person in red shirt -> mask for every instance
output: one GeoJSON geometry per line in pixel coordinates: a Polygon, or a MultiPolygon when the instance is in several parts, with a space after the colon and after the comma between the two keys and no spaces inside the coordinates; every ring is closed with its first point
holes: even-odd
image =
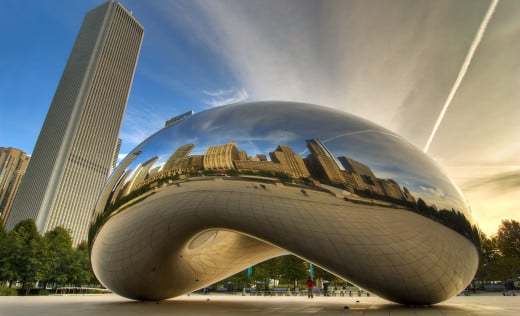
{"type": "Polygon", "coordinates": [[[313,291],[314,283],[311,277],[310,276],[306,282],[306,284],[308,291],[308,298],[313,298],[313,291]]]}

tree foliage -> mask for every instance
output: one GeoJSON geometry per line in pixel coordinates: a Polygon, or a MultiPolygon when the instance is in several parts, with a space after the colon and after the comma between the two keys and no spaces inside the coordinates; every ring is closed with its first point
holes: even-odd
{"type": "Polygon", "coordinates": [[[503,220],[498,230],[496,239],[497,247],[502,255],[508,257],[520,257],[520,223],[516,221],[512,220],[503,220]]]}
{"type": "Polygon", "coordinates": [[[11,257],[12,261],[10,267],[14,270],[14,274],[22,284],[28,294],[34,282],[35,283],[41,279],[45,263],[41,260],[44,256],[43,241],[41,236],[38,232],[35,224],[33,220],[24,220],[16,225],[12,232],[11,245],[11,249],[13,256],[11,257]]]}
{"type": "Polygon", "coordinates": [[[62,227],[56,227],[56,228],[48,232],[44,236],[45,258],[45,263],[43,280],[45,285],[50,282],[61,284],[67,283],[71,265],[74,255],[74,251],[72,247],[72,240],[69,232],[62,227]]]}
{"type": "Polygon", "coordinates": [[[0,286],[8,282],[10,287],[19,282],[28,294],[31,288],[35,286],[37,282],[45,289],[50,284],[54,287],[67,285],[80,286],[84,284],[99,284],[92,273],[87,243],[81,243],[75,250],[72,246],[72,239],[68,230],[59,226],[48,232],[42,237],[37,230],[34,220],[24,220],[16,225],[12,231],[6,232],[4,226],[0,224],[0,286]]]}
{"type": "MultiPolygon", "coordinates": [[[[277,286],[289,289],[297,289],[300,287],[305,287],[305,282],[309,275],[309,262],[293,255],[286,255],[279,257],[273,258],[260,263],[252,267],[252,273],[250,277],[247,276],[247,270],[238,273],[218,283],[230,289],[238,289],[242,287],[246,287],[255,286],[257,290],[270,290],[272,286],[272,281],[276,280],[277,286]]],[[[314,278],[328,281],[337,284],[343,284],[347,282],[326,271],[314,265],[314,278]]]]}
{"type": "Polygon", "coordinates": [[[490,281],[501,281],[512,278],[514,279],[520,276],[520,223],[513,220],[503,220],[497,232],[496,236],[487,237],[485,234],[481,233],[481,240],[480,263],[479,269],[477,274],[477,278],[484,283],[490,281]]]}

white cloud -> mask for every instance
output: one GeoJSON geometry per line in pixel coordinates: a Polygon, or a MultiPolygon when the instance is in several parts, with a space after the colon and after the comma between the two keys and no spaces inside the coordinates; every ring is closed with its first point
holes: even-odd
{"type": "Polygon", "coordinates": [[[249,97],[247,92],[244,88],[238,89],[233,88],[228,90],[203,91],[203,93],[211,98],[204,101],[208,106],[215,107],[246,101],[249,97]]]}
{"type": "Polygon", "coordinates": [[[152,107],[141,107],[129,106],[126,111],[120,135],[122,142],[122,151],[129,151],[139,144],[148,137],[164,126],[164,122],[170,117],[164,117],[154,111],[152,107]]]}
{"type": "MultiPolygon", "coordinates": [[[[490,1],[425,1],[419,2],[399,1],[308,1],[304,0],[260,1],[188,1],[182,9],[173,6],[167,13],[175,23],[183,25],[192,39],[219,56],[225,66],[233,71],[232,82],[243,88],[218,91],[206,91],[209,105],[216,106],[242,99],[239,91],[247,92],[247,100],[274,99],[309,102],[337,108],[368,119],[394,131],[420,148],[424,147],[467,54],[489,6],[490,1]]],[[[520,112],[519,67],[520,41],[515,40],[519,30],[517,19],[520,9],[520,1],[502,1],[498,5],[464,78],[436,134],[428,153],[444,166],[449,166],[449,175],[460,184],[482,175],[483,169],[467,170],[466,165],[492,165],[497,167],[520,164],[520,126],[517,122],[520,112]]],[[[512,204],[518,209],[518,199],[511,199],[506,214],[491,205],[507,205],[498,193],[487,193],[488,184],[484,183],[477,189],[467,188],[473,209],[486,213],[484,219],[514,214],[512,204]]],[[[442,194],[432,189],[431,194],[442,194]]]]}

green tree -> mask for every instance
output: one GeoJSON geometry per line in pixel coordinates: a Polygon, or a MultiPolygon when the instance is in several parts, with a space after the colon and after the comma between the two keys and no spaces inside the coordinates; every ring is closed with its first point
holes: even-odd
{"type": "Polygon", "coordinates": [[[511,278],[515,278],[520,276],[520,223],[513,220],[503,220],[498,230],[496,238],[496,245],[501,255],[501,257],[498,263],[501,269],[502,275],[500,275],[500,280],[511,278]]]}
{"type": "Polygon", "coordinates": [[[489,238],[482,232],[480,233],[481,239],[480,258],[479,267],[477,272],[477,276],[480,280],[484,282],[490,280],[494,280],[493,278],[496,273],[494,270],[498,259],[501,256],[496,245],[496,238],[489,238]]]}
{"type": "Polygon", "coordinates": [[[242,288],[249,287],[250,285],[251,280],[250,279],[247,275],[247,270],[240,271],[242,272],[237,273],[232,276],[225,279],[218,283],[221,283],[227,288],[230,290],[236,290],[242,288]]]}
{"type": "Polygon", "coordinates": [[[314,266],[314,275],[316,280],[319,279],[329,281],[330,284],[335,287],[338,285],[347,283],[345,279],[340,278],[326,270],[318,266],[314,266]]]}
{"type": "Polygon", "coordinates": [[[484,233],[480,233],[481,237],[480,262],[477,277],[484,283],[491,281],[504,280],[509,278],[513,278],[520,275],[520,227],[519,223],[513,220],[503,220],[495,236],[487,237],[484,233]]]}
{"type": "MultiPolygon", "coordinates": [[[[264,290],[269,290],[269,280],[276,279],[279,275],[278,270],[279,272],[279,265],[280,261],[279,258],[274,258],[267,260],[258,264],[253,267],[252,280],[256,283],[262,283],[264,286],[264,290]]],[[[257,285],[257,289],[259,288],[257,285]]]]}
{"type": "Polygon", "coordinates": [[[18,223],[10,234],[11,236],[10,245],[12,253],[10,257],[10,267],[13,271],[13,280],[18,279],[26,290],[26,295],[28,295],[34,283],[41,279],[43,268],[43,262],[41,259],[45,257],[43,253],[43,241],[41,236],[38,232],[34,220],[28,219],[18,223]]]}
{"type": "Polygon", "coordinates": [[[44,257],[42,280],[45,288],[50,281],[56,286],[58,284],[64,284],[68,281],[74,254],[74,251],[72,247],[72,239],[68,230],[60,226],[56,226],[53,230],[47,232],[43,237],[44,257]]]}
{"type": "Polygon", "coordinates": [[[1,220],[0,222],[0,242],[2,242],[7,236],[7,231],[6,231],[4,223],[1,220]]]}
{"type": "Polygon", "coordinates": [[[95,277],[92,270],[88,248],[87,242],[83,241],[77,247],[73,253],[73,257],[71,263],[69,267],[70,271],[68,275],[68,283],[73,284],[77,286],[81,286],[83,284],[90,284],[99,283],[95,277]]]}
{"type": "Polygon", "coordinates": [[[520,223],[514,220],[502,220],[497,233],[497,246],[503,256],[510,257],[520,257],[520,223]]]}
{"type": "Polygon", "coordinates": [[[12,280],[13,276],[11,265],[11,253],[10,248],[11,239],[5,228],[4,224],[0,221],[0,285],[4,285],[6,281],[12,280]]]}
{"type": "Polygon", "coordinates": [[[279,257],[279,263],[278,267],[281,278],[288,284],[290,283],[292,288],[298,288],[298,283],[300,280],[300,285],[308,276],[308,266],[304,260],[293,255],[287,255],[285,256],[279,257]]]}

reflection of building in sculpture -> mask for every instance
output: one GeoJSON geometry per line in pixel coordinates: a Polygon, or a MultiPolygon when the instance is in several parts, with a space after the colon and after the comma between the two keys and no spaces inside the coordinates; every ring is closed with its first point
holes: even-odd
{"type": "Polygon", "coordinates": [[[209,146],[204,156],[203,160],[204,170],[223,170],[234,169],[233,161],[238,159],[238,154],[237,145],[234,141],[224,145],[209,146]]]}
{"type": "Polygon", "coordinates": [[[191,169],[191,170],[195,171],[204,170],[204,156],[202,155],[191,155],[193,156],[189,156],[189,165],[191,169]]]}
{"type": "Polygon", "coordinates": [[[115,188],[113,192],[108,192],[104,191],[102,196],[100,198],[108,199],[108,196],[103,196],[103,195],[108,194],[112,196],[111,199],[112,203],[116,199],[120,197],[119,195],[124,186],[126,178],[130,174],[131,170],[125,170],[141,153],[141,151],[136,151],[128,154],[123,160],[120,164],[118,169],[112,174],[107,183],[107,186],[111,186],[115,188]]]}
{"type": "Polygon", "coordinates": [[[304,159],[293,151],[290,146],[280,145],[274,151],[269,153],[272,161],[268,161],[266,155],[258,154],[254,157],[248,157],[246,150],[239,150],[236,141],[223,145],[208,146],[205,155],[188,155],[194,148],[195,144],[185,144],[177,148],[169,157],[162,167],[152,165],[158,160],[157,156],[137,168],[129,180],[125,181],[132,172],[127,170],[116,188],[119,192],[114,192],[113,198],[124,196],[129,194],[135,190],[148,185],[153,188],[167,181],[171,183],[181,175],[206,170],[218,170],[222,172],[229,170],[280,173],[286,174],[293,178],[308,177],[326,181],[362,195],[368,194],[371,198],[384,197],[394,200],[401,200],[414,203],[415,199],[406,188],[402,189],[394,179],[378,179],[371,169],[366,165],[343,155],[336,160],[324,143],[316,139],[305,140],[311,153],[304,159]],[[121,191],[122,182],[126,182],[125,188],[121,191]],[[341,171],[340,163],[346,169],[341,171]]]}
{"type": "Polygon", "coordinates": [[[245,150],[239,150],[238,153],[238,160],[240,161],[244,161],[248,159],[247,154],[245,150]]]}
{"type": "Polygon", "coordinates": [[[144,186],[155,187],[166,181],[170,183],[181,175],[206,170],[218,170],[222,172],[230,170],[261,172],[282,173],[294,178],[309,177],[334,183],[344,189],[363,195],[367,195],[371,198],[378,198],[407,201],[413,203],[415,199],[406,188],[402,189],[394,179],[378,179],[370,168],[366,165],[343,155],[336,160],[324,143],[316,139],[305,140],[311,153],[304,159],[293,151],[290,146],[278,145],[275,151],[268,153],[273,161],[268,161],[266,155],[258,154],[254,157],[248,157],[246,150],[239,150],[235,141],[222,145],[209,146],[206,151],[206,155],[188,155],[194,148],[195,144],[186,144],[179,147],[173,152],[162,167],[152,165],[159,159],[156,157],[140,166],[129,180],[125,181],[132,172],[128,170],[122,178],[114,193],[113,198],[124,196],[144,186]],[[127,182],[124,188],[121,192],[122,182],[127,182]],[[341,170],[339,165],[340,161],[345,170],[341,170]]]}
{"type": "Polygon", "coordinates": [[[191,110],[179,115],[174,117],[170,119],[165,122],[165,127],[167,127],[180,122],[181,121],[187,118],[195,113],[193,110],[191,110]]]}
{"type": "Polygon", "coordinates": [[[403,187],[403,196],[404,200],[408,201],[409,202],[414,203],[416,202],[415,198],[409,191],[406,187],[403,187]]]}
{"type": "Polygon", "coordinates": [[[264,154],[257,154],[255,159],[259,160],[260,161],[267,161],[267,156],[264,154]]]}
{"type": "Polygon", "coordinates": [[[372,179],[376,179],[375,175],[369,167],[363,164],[348,157],[342,156],[337,158],[339,159],[339,160],[345,169],[347,171],[361,175],[372,179]]]}
{"type": "Polygon", "coordinates": [[[117,165],[118,162],[120,149],[121,149],[122,141],[121,139],[117,139],[119,140],[117,141],[113,157],[112,168],[112,170],[111,171],[115,169],[117,165]]]}
{"type": "Polygon", "coordinates": [[[0,213],[1,217],[0,224],[6,222],[8,216],[15,196],[30,159],[30,157],[24,152],[15,148],[6,148],[0,147],[0,213]]]}
{"type": "Polygon", "coordinates": [[[148,176],[150,170],[153,165],[158,159],[158,157],[154,157],[139,165],[130,179],[125,186],[124,191],[124,195],[127,195],[136,189],[139,188],[148,176]]]}
{"type": "Polygon", "coordinates": [[[295,153],[294,152],[291,147],[287,146],[279,145],[275,151],[269,153],[272,161],[280,164],[284,172],[294,177],[309,177],[310,174],[301,156],[295,153]]]}
{"type": "MultiPolygon", "coordinates": [[[[111,198],[109,202],[113,203],[118,199],[119,199],[125,195],[125,190],[127,182],[127,178],[129,177],[132,172],[131,168],[130,170],[125,170],[124,174],[120,177],[120,179],[115,188],[111,198]]],[[[121,170],[123,169],[119,169],[117,170],[121,170]]]]}
{"type": "Polygon", "coordinates": [[[185,172],[189,167],[190,161],[189,154],[195,146],[192,144],[186,144],[179,147],[168,159],[165,163],[162,169],[163,173],[169,172],[178,173],[185,172]]]}
{"type": "Polygon", "coordinates": [[[399,185],[392,179],[377,179],[377,182],[381,188],[385,196],[386,196],[397,199],[403,199],[403,196],[402,191],[399,185]]]}
{"type": "Polygon", "coordinates": [[[329,151],[322,142],[316,139],[306,140],[309,149],[311,153],[305,160],[314,177],[330,180],[328,181],[339,183],[345,183],[346,181],[337,163],[334,158],[329,151]]]}
{"type": "Polygon", "coordinates": [[[343,173],[347,183],[347,186],[352,189],[363,190],[367,190],[382,196],[385,196],[393,199],[402,200],[409,202],[415,202],[415,199],[406,188],[402,189],[396,181],[392,179],[378,179],[369,167],[357,161],[345,156],[337,157],[345,169],[343,173]]]}
{"type": "MultiPolygon", "coordinates": [[[[377,194],[381,195],[385,195],[382,189],[378,184],[378,180],[372,171],[369,167],[363,164],[348,157],[342,156],[338,158],[340,162],[346,170],[346,174],[350,173],[357,187],[353,187],[362,190],[368,190],[377,194]]],[[[348,174],[347,177],[351,177],[348,174]]]]}
{"type": "Polygon", "coordinates": [[[276,163],[268,161],[250,160],[237,160],[233,162],[235,163],[235,165],[238,170],[251,170],[258,171],[279,172],[286,172],[286,171],[280,163],[276,163]]]}

